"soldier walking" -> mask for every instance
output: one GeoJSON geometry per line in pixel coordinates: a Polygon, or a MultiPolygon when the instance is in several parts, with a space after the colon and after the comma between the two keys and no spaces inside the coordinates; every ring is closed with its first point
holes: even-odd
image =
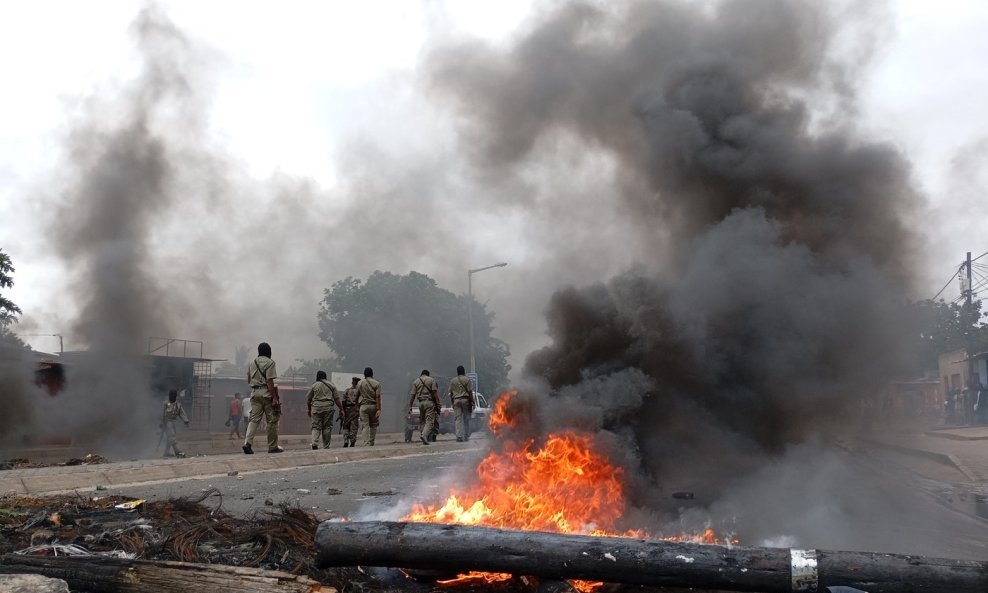
{"type": "Polygon", "coordinates": [[[382,410],[381,403],[381,383],[373,378],[373,371],[372,367],[365,367],[364,372],[364,379],[359,382],[357,386],[358,393],[359,419],[361,428],[364,432],[363,446],[373,446],[382,410]]]}
{"type": "Polygon", "coordinates": [[[165,434],[167,438],[166,444],[164,452],[164,457],[169,457],[173,456],[169,451],[173,451],[175,457],[185,457],[185,454],[180,451],[177,447],[177,433],[175,425],[176,419],[181,418],[187,427],[189,424],[189,419],[181,404],[177,401],[178,393],[173,389],[169,391],[167,403],[165,402],[161,420],[159,427],[165,434]]]}
{"type": "Polygon", "coordinates": [[[342,418],[343,410],[337,387],[328,381],[326,371],[319,370],[316,375],[316,380],[307,392],[307,413],[311,420],[311,447],[314,451],[319,448],[320,437],[324,449],[329,449],[331,437],[334,426],[334,419],[336,408],[340,409],[342,418]]]}
{"type": "Polygon", "coordinates": [[[417,399],[420,412],[420,436],[422,443],[427,445],[431,441],[435,441],[435,435],[438,431],[436,426],[437,414],[441,406],[438,397],[438,388],[436,382],[430,375],[429,370],[422,370],[421,375],[412,383],[408,408],[409,415],[412,410],[413,402],[417,399]]]}
{"type": "Polygon", "coordinates": [[[471,381],[466,375],[464,367],[461,365],[457,367],[457,376],[450,381],[449,394],[454,412],[456,441],[461,442],[468,441],[470,436],[470,421],[475,403],[471,381]]]}
{"type": "Polygon", "coordinates": [[[281,403],[278,390],[273,381],[277,378],[276,364],[271,358],[271,346],[265,342],[261,342],[258,347],[258,356],[247,365],[247,379],[252,391],[250,401],[251,405],[248,425],[243,450],[245,454],[254,454],[252,443],[259,424],[263,418],[267,425],[268,453],[279,453],[285,450],[278,445],[278,424],[281,413],[281,403]]]}
{"type": "Polygon", "coordinates": [[[343,448],[356,446],[356,440],[359,429],[359,407],[358,403],[359,399],[357,386],[360,381],[360,377],[352,377],[352,383],[351,387],[345,390],[342,397],[341,429],[343,432],[344,443],[343,448]]]}

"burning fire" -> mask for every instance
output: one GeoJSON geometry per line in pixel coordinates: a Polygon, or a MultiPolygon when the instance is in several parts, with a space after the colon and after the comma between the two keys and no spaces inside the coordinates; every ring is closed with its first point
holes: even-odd
{"type": "MultiPolygon", "coordinates": [[[[527,439],[517,442],[505,438],[507,431],[517,425],[518,418],[509,412],[509,405],[518,392],[510,391],[499,397],[488,422],[493,435],[502,440],[501,451],[492,451],[478,465],[474,483],[465,489],[454,489],[441,505],[415,505],[403,521],[478,525],[512,529],[604,536],[649,537],[644,531],[621,531],[617,525],[625,510],[623,469],[612,465],[605,457],[594,450],[594,439],[592,435],[568,431],[549,435],[543,442],[527,439]]],[[[471,572],[440,584],[462,583],[480,580],[490,583],[510,579],[510,574],[471,572]]],[[[709,528],[703,534],[666,537],[661,539],[699,543],[721,543],[709,528]]],[[[572,581],[573,586],[582,591],[592,591],[602,583],[572,581]]]]}

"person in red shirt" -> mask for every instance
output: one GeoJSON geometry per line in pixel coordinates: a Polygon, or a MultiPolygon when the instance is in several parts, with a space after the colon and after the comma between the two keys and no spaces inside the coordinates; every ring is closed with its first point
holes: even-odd
{"type": "Polygon", "coordinates": [[[229,439],[234,439],[234,434],[238,440],[242,438],[240,430],[242,411],[241,395],[238,391],[234,396],[230,404],[230,415],[229,422],[230,430],[229,439]]]}

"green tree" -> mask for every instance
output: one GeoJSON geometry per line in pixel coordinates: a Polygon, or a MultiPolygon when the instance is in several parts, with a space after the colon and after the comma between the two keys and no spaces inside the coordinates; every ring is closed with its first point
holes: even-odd
{"type": "Polygon", "coordinates": [[[310,382],[314,382],[316,373],[320,370],[330,373],[338,369],[338,362],[336,358],[331,356],[326,358],[318,358],[310,360],[296,359],[296,365],[291,365],[284,371],[280,373],[283,377],[295,376],[305,378],[310,382]]]}
{"type": "Polygon", "coordinates": [[[919,362],[924,369],[937,368],[939,356],[950,351],[969,348],[975,352],[988,350],[988,327],[984,322],[985,315],[982,311],[982,302],[978,300],[973,301],[970,311],[964,304],[948,303],[942,300],[923,300],[910,305],[912,320],[919,327],[919,362]]]}
{"type": "MultiPolygon", "coordinates": [[[[10,300],[0,295],[0,326],[5,328],[16,321],[17,315],[21,314],[20,308],[10,300]]],[[[13,287],[13,282],[12,275],[15,270],[10,257],[0,249],[0,287],[5,289],[13,287]]]]}
{"type": "Polygon", "coordinates": [[[351,277],[339,281],[325,291],[318,316],[321,337],[336,354],[341,368],[360,371],[367,365],[375,368],[375,377],[383,380],[386,391],[404,393],[412,379],[424,368],[430,369],[434,376],[452,376],[458,364],[469,368],[469,348],[468,305],[473,307],[475,351],[480,392],[491,394],[507,385],[509,347],[504,342],[492,337],[494,315],[477,301],[441,288],[430,277],[413,271],[404,276],[376,270],[365,282],[351,277]]]}
{"type": "Polygon", "coordinates": [[[224,376],[234,376],[245,375],[248,361],[248,356],[250,352],[250,348],[244,344],[236,348],[233,361],[224,361],[215,368],[214,374],[224,376]]]}
{"type": "MultiPolygon", "coordinates": [[[[9,299],[0,294],[0,346],[17,349],[28,349],[27,345],[10,330],[9,326],[17,320],[17,316],[21,313],[21,309],[9,299]]],[[[6,289],[13,287],[13,280],[12,275],[15,270],[10,257],[0,249],[0,288],[6,289]]]]}

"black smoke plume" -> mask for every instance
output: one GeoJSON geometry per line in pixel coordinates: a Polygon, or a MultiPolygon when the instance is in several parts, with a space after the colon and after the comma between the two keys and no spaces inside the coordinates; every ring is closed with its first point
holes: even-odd
{"type": "MultiPolygon", "coordinates": [[[[479,175],[493,184],[519,175],[524,166],[569,141],[616,161],[614,192],[600,195],[594,207],[602,212],[620,211],[630,254],[642,243],[641,264],[603,283],[557,291],[546,309],[550,344],[527,357],[526,373],[535,391],[551,392],[540,408],[546,429],[571,426],[610,431],[616,448],[641,470],[636,495],[641,503],[657,506],[675,487],[694,487],[709,504],[737,481],[793,445],[825,437],[840,428],[862,400],[902,369],[909,329],[901,320],[901,303],[911,287],[910,264],[915,245],[906,221],[922,200],[911,184],[909,165],[893,147],[861,137],[854,128],[854,77],[859,74],[859,55],[848,48],[871,46],[864,26],[859,45],[850,44],[834,7],[811,2],[732,1],[712,3],[634,2],[598,7],[571,1],[542,15],[507,48],[466,41],[434,52],[430,74],[435,89],[455,105],[479,175]]],[[[571,246],[591,260],[600,251],[587,242],[571,246]]]]}
{"type": "Polygon", "coordinates": [[[67,356],[67,388],[45,413],[77,444],[90,444],[111,455],[136,453],[152,445],[162,401],[152,397],[147,356],[150,336],[173,337],[170,320],[185,309],[180,287],[164,282],[170,275],[154,252],[162,240],[157,221],[177,203],[176,172],[192,160],[167,138],[195,131],[200,106],[194,93],[198,66],[187,38],[154,7],[149,5],[135,20],[131,29],[141,57],[141,75],[113,93],[114,101],[102,101],[95,97],[83,104],[69,131],[61,182],[65,188],[56,201],[52,234],[54,247],[64,261],[71,262],[72,294],[79,302],[79,314],[71,332],[73,342],[89,347],[85,355],[67,356]]]}

